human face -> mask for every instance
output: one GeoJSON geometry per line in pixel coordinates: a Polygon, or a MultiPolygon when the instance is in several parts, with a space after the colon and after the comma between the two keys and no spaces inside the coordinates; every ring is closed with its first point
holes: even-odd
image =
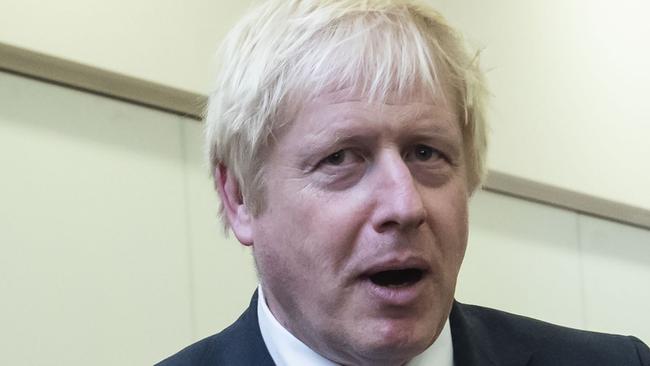
{"type": "Polygon", "coordinates": [[[293,123],[278,133],[265,165],[265,210],[251,222],[254,254],[269,307],[281,324],[307,345],[331,360],[343,364],[402,364],[423,351],[437,338],[450,312],[457,276],[467,243],[467,210],[468,192],[462,136],[457,116],[441,96],[423,95],[392,99],[384,103],[373,103],[347,90],[322,95],[304,106],[293,123]]]}

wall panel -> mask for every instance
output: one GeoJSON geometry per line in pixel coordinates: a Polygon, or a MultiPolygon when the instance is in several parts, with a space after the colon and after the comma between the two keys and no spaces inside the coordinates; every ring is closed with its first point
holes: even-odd
{"type": "Polygon", "coordinates": [[[577,215],[567,211],[488,192],[478,192],[471,202],[470,221],[470,238],[467,252],[459,280],[457,296],[459,300],[497,308],[573,327],[583,327],[581,279],[578,242],[576,233],[577,215]]]}
{"type": "Polygon", "coordinates": [[[557,0],[535,1],[499,0],[431,0],[454,25],[460,28],[474,46],[482,49],[482,63],[487,72],[492,97],[489,113],[492,126],[492,139],[488,162],[490,169],[549,185],[650,210],[650,195],[642,194],[650,184],[650,172],[638,166],[645,166],[644,157],[650,156],[650,123],[650,105],[645,100],[650,91],[650,50],[641,46],[650,36],[650,25],[645,16],[650,10],[650,3],[643,0],[620,0],[616,4],[601,0],[557,0]]]}
{"type": "Polygon", "coordinates": [[[585,295],[585,320],[588,328],[600,331],[635,335],[650,344],[650,281],[650,231],[585,216],[580,216],[580,235],[584,261],[585,295]]]}
{"type": "Polygon", "coordinates": [[[11,75],[0,73],[0,251],[0,344],[0,365],[136,365],[149,364],[191,340],[190,323],[189,263],[185,243],[185,216],[182,149],[179,133],[183,122],[175,116],[11,75]]]}

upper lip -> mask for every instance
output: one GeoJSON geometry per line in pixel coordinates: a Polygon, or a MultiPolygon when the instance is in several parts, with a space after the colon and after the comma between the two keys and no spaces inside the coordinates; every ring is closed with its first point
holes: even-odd
{"type": "Polygon", "coordinates": [[[427,261],[420,257],[416,256],[394,256],[373,263],[364,268],[360,275],[368,277],[384,271],[411,269],[417,269],[426,272],[430,271],[431,266],[427,261]]]}

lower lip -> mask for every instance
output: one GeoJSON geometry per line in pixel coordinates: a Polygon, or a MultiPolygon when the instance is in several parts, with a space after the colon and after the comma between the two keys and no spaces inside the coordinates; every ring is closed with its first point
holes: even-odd
{"type": "Polygon", "coordinates": [[[377,285],[369,279],[364,280],[367,289],[371,296],[378,300],[382,303],[387,305],[400,306],[410,305],[418,299],[424,290],[425,276],[417,282],[407,286],[395,287],[386,287],[377,285]]]}

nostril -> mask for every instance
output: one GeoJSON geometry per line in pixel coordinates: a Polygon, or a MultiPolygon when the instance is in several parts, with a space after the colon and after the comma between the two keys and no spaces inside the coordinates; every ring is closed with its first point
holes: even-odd
{"type": "Polygon", "coordinates": [[[425,217],[423,214],[418,217],[404,217],[394,218],[383,220],[377,225],[376,224],[375,228],[377,232],[381,233],[392,230],[396,230],[400,231],[416,229],[423,225],[425,222],[425,217]]]}
{"type": "Polygon", "coordinates": [[[377,223],[377,231],[382,232],[393,229],[398,229],[400,230],[417,228],[421,226],[425,223],[427,214],[423,206],[419,205],[415,207],[409,207],[402,205],[397,205],[390,207],[386,207],[384,212],[380,213],[377,223]]]}

